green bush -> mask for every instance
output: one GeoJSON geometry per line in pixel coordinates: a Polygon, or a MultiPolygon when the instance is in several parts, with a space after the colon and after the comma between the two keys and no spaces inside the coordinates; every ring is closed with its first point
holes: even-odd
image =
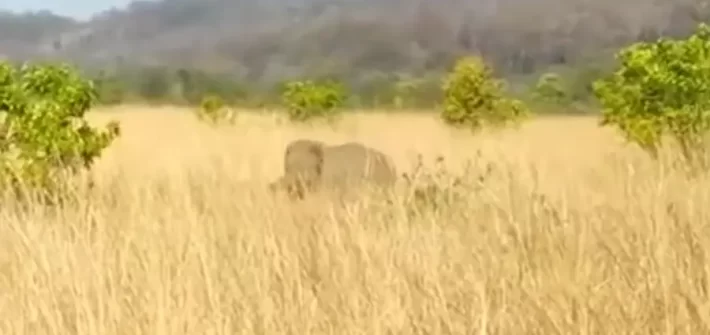
{"type": "Polygon", "coordinates": [[[0,63],[0,174],[3,189],[37,191],[47,195],[63,186],[62,179],[67,171],[73,174],[90,168],[92,164],[119,134],[119,124],[113,121],[103,130],[91,126],[84,118],[86,112],[96,103],[97,95],[92,82],[81,77],[76,70],[66,65],[55,65],[27,64],[17,68],[8,63],[0,63]]]}
{"type": "Polygon", "coordinates": [[[233,123],[236,119],[234,112],[228,108],[220,97],[214,95],[204,96],[199,107],[196,111],[197,117],[201,120],[209,123],[213,125],[217,125],[227,123],[233,123]]]}
{"type": "Polygon", "coordinates": [[[482,59],[477,57],[466,57],[459,60],[452,71],[445,80],[443,87],[444,95],[443,109],[441,115],[442,119],[450,125],[469,128],[474,131],[479,130],[485,126],[499,127],[518,122],[528,115],[529,111],[520,101],[504,96],[504,82],[493,77],[492,69],[484,63],[482,59]]]}
{"type": "Polygon", "coordinates": [[[541,75],[536,84],[533,91],[533,96],[536,101],[548,104],[561,105],[569,103],[570,99],[569,95],[563,87],[562,79],[557,73],[546,73],[541,75]]]}
{"type": "Polygon", "coordinates": [[[322,119],[333,120],[338,114],[340,109],[344,104],[346,100],[346,94],[342,85],[329,81],[322,83],[318,83],[311,81],[296,81],[285,83],[282,95],[282,100],[286,107],[289,117],[293,121],[306,121],[316,119],[322,119]]]}
{"type": "Polygon", "coordinates": [[[703,151],[703,138],[710,128],[710,29],[707,25],[701,24],[693,35],[684,40],[661,39],[652,43],[636,43],[620,51],[616,56],[620,64],[613,74],[594,82],[594,92],[603,107],[601,124],[614,126],[622,132],[628,140],[639,145],[656,158],[663,135],[669,135],[678,142],[686,159],[692,163],[703,151]]]}

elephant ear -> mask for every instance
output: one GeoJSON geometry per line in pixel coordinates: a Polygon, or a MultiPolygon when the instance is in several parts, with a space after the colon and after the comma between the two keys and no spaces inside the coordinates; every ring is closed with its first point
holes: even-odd
{"type": "Polygon", "coordinates": [[[287,145],[283,158],[283,171],[285,172],[289,170],[289,158],[292,152],[292,147],[290,144],[288,147],[287,145]]]}
{"type": "Polygon", "coordinates": [[[313,156],[315,161],[315,171],[317,176],[319,177],[322,175],[324,159],[324,149],[322,145],[315,145],[310,147],[310,152],[313,156]]]}

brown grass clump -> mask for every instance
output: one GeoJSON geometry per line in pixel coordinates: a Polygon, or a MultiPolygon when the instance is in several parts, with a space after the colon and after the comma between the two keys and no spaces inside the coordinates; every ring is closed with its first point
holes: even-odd
{"type": "Polygon", "coordinates": [[[200,124],[188,113],[124,107],[104,117],[121,119],[125,133],[96,167],[96,189],[80,201],[59,209],[36,206],[25,208],[6,202],[0,210],[0,334],[373,334],[612,334],[709,333],[708,254],[710,239],[710,181],[702,177],[691,179],[650,161],[638,150],[624,146],[614,134],[597,128],[593,119],[562,118],[537,120],[514,132],[471,136],[444,128],[433,115],[369,114],[347,116],[339,129],[298,128],[264,116],[243,113],[234,127],[214,128],[200,124]],[[311,199],[295,207],[267,194],[265,185],[280,174],[283,146],[299,136],[335,142],[358,140],[393,156],[400,170],[407,171],[421,152],[426,171],[442,155],[444,168],[437,180],[450,176],[475,186],[442,206],[413,215],[403,200],[389,210],[369,198],[335,209],[324,199],[311,199]]]}

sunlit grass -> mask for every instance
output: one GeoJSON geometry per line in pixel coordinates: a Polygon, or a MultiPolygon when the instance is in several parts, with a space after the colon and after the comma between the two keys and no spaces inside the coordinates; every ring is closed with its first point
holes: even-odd
{"type": "Polygon", "coordinates": [[[97,189],[94,195],[61,210],[36,206],[26,210],[6,203],[0,211],[0,333],[7,334],[610,334],[710,333],[707,256],[710,243],[710,183],[704,176],[692,180],[652,162],[637,149],[625,145],[613,132],[598,128],[593,118],[554,118],[535,120],[517,130],[473,136],[446,128],[433,115],[370,113],[346,117],[337,129],[292,126],[268,115],[241,113],[236,126],[214,128],[198,123],[194,116],[179,109],[126,107],[95,115],[98,121],[114,118],[121,121],[125,132],[96,167],[97,189]],[[408,172],[419,154],[431,168],[439,155],[451,175],[472,179],[481,177],[483,186],[452,207],[411,217],[401,203],[388,210],[368,198],[336,210],[324,199],[314,199],[295,206],[267,194],[265,185],[281,174],[282,151],[287,142],[303,136],[335,143],[357,139],[392,156],[401,172],[408,172]],[[464,174],[467,162],[475,168],[464,174]]]}

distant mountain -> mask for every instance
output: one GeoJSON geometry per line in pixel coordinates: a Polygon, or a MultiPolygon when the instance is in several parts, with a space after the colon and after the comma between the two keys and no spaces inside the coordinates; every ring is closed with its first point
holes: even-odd
{"type": "Polygon", "coordinates": [[[15,58],[29,57],[36,54],[47,37],[59,32],[72,30],[76,26],[77,22],[69,18],[58,16],[46,11],[26,14],[16,14],[0,11],[0,54],[6,57],[15,58]]]}
{"type": "Polygon", "coordinates": [[[524,73],[552,64],[564,64],[635,40],[688,33],[696,23],[708,19],[707,7],[701,0],[688,0],[660,2],[653,0],[597,0],[592,2],[584,0],[164,0],[159,2],[137,1],[126,9],[105,12],[86,22],[79,22],[45,12],[19,15],[0,12],[0,53],[11,58],[61,58],[92,66],[114,66],[121,64],[163,65],[196,67],[211,71],[230,72],[255,80],[268,80],[305,73],[342,74],[347,75],[376,71],[405,71],[413,73],[444,69],[460,54],[481,53],[503,70],[524,73]]]}

